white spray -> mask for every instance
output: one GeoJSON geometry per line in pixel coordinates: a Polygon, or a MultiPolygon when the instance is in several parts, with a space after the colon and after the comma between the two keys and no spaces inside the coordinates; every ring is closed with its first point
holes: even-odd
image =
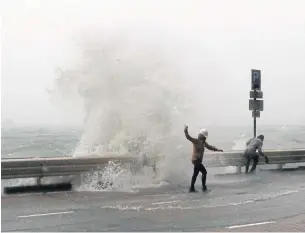
{"type": "Polygon", "coordinates": [[[63,70],[56,82],[56,92],[75,103],[79,103],[78,107],[84,109],[85,116],[84,121],[84,131],[79,144],[72,156],[84,156],[92,153],[102,155],[108,151],[123,153],[129,152],[134,153],[144,153],[148,156],[161,156],[163,160],[160,173],[163,174],[163,179],[174,174],[180,174],[180,180],[183,176],[183,160],[188,161],[189,157],[185,155],[181,157],[182,147],[179,140],[186,141],[183,135],[183,126],[186,121],[190,122],[194,125],[200,121],[200,116],[194,114],[196,103],[189,97],[194,97],[194,87],[192,93],[186,84],[191,83],[191,77],[184,75],[184,71],[174,54],[169,52],[161,43],[157,43],[155,39],[149,39],[149,36],[134,37],[121,34],[108,33],[101,36],[96,36],[87,40],[83,47],[83,52],[74,69],[63,70]]]}

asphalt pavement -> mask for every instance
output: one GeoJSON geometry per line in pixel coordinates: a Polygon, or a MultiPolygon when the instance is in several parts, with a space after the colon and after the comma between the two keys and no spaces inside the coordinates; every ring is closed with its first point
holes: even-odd
{"type": "Polygon", "coordinates": [[[201,192],[192,194],[187,192],[188,185],[176,186],[172,185],[156,188],[144,189],[137,192],[104,191],[98,192],[76,192],[78,191],[41,194],[2,195],[2,211],[1,228],[3,232],[14,231],[35,231],[39,232],[62,231],[222,231],[305,231],[305,171],[277,172],[265,172],[251,176],[241,175],[218,176],[210,179],[209,187],[213,190],[207,194],[201,192]]]}

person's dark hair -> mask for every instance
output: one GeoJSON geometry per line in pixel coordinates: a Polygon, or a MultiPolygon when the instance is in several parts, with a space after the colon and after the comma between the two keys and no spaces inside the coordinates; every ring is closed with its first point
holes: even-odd
{"type": "Polygon", "coordinates": [[[262,135],[260,135],[256,138],[261,138],[259,139],[264,140],[264,135],[260,134],[262,135]]]}

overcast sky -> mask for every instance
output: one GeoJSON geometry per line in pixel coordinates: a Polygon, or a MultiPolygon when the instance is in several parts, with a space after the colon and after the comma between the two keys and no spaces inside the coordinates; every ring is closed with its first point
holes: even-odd
{"type": "Polygon", "coordinates": [[[196,65],[197,69],[190,70],[188,74],[198,77],[198,83],[194,83],[195,86],[209,86],[211,90],[202,93],[202,106],[207,112],[206,122],[216,124],[250,124],[252,120],[248,107],[248,100],[250,85],[250,72],[252,68],[262,70],[262,88],[264,92],[264,111],[261,115],[260,123],[271,124],[305,124],[305,0],[259,0],[161,1],[69,0],[2,0],[2,67],[1,74],[2,120],[11,119],[18,124],[75,124],[81,122],[81,116],[74,116],[51,104],[46,88],[51,85],[56,76],[56,68],[63,67],[73,59],[78,38],[86,32],[90,32],[120,25],[125,28],[134,27],[149,28],[152,34],[161,31],[168,31],[157,37],[168,36],[163,40],[184,41],[183,51],[189,48],[188,61],[196,65]],[[212,68],[204,67],[204,64],[213,64],[212,68]]]}

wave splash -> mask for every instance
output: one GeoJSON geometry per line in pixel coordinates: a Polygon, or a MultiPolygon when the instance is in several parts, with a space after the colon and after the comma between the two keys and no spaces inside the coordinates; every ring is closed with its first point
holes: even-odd
{"type": "MultiPolygon", "coordinates": [[[[136,38],[120,34],[121,35],[112,35],[90,38],[84,44],[81,55],[74,68],[62,70],[56,82],[52,94],[59,94],[62,101],[68,101],[78,108],[83,109],[84,117],[84,130],[79,143],[73,154],[74,157],[95,154],[102,156],[108,152],[116,152],[120,154],[130,153],[138,157],[155,158],[163,158],[160,174],[164,177],[171,175],[176,170],[181,174],[179,165],[172,166],[174,162],[179,164],[179,157],[182,153],[183,147],[180,143],[184,122],[193,110],[191,97],[194,96],[187,88],[189,77],[184,76],[179,64],[161,44],[146,37],[136,38]]],[[[119,174],[121,170],[112,169],[112,173],[103,173],[104,177],[119,174]]],[[[193,123],[197,122],[194,118],[193,123]]]]}

